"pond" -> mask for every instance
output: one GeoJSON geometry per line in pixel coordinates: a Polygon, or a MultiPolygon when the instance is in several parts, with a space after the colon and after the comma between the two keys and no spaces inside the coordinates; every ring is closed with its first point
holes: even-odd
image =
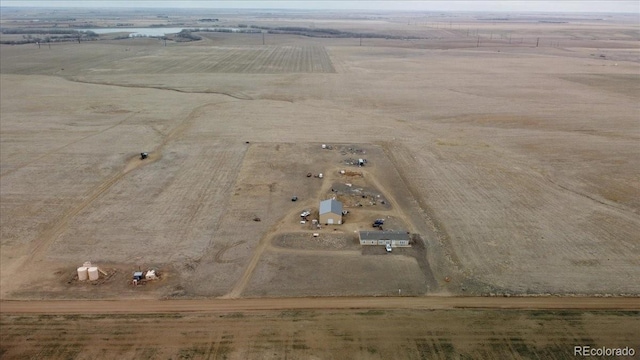
{"type": "Polygon", "coordinates": [[[167,34],[171,34],[178,33],[185,28],[96,28],[92,29],[75,29],[81,31],[91,31],[97,34],[104,34],[124,32],[130,33],[130,36],[163,36],[167,34]]]}
{"type": "MultiPolygon", "coordinates": [[[[104,34],[124,32],[130,33],[130,37],[141,36],[148,36],[152,37],[178,33],[185,29],[195,29],[195,27],[168,27],[146,28],[122,28],[119,27],[115,28],[94,28],[74,29],[78,31],[91,31],[97,34],[104,34]]],[[[197,28],[206,31],[219,31],[236,32],[240,30],[235,28],[197,28]]]]}

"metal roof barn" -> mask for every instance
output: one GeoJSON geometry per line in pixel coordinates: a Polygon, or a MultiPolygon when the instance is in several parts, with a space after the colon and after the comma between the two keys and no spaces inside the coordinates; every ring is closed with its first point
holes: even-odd
{"type": "Polygon", "coordinates": [[[342,224],[342,212],[343,206],[341,202],[334,199],[329,199],[320,202],[319,211],[319,217],[320,223],[329,224],[342,224]]]}

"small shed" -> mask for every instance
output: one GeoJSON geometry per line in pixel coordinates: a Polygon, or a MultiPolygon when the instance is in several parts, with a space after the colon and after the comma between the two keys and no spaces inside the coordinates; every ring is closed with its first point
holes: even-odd
{"type": "Polygon", "coordinates": [[[360,245],[384,245],[389,244],[393,247],[410,247],[410,236],[408,232],[404,231],[360,231],[359,234],[360,245]]]}
{"type": "Polygon", "coordinates": [[[342,224],[342,216],[343,204],[339,201],[335,199],[329,199],[320,202],[319,211],[319,219],[320,223],[329,225],[336,224],[342,224]]]}

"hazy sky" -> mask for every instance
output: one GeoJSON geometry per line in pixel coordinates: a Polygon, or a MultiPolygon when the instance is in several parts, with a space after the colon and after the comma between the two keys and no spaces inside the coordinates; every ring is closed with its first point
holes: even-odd
{"type": "Polygon", "coordinates": [[[577,1],[567,1],[563,0],[553,1],[534,0],[524,1],[454,1],[450,0],[420,1],[388,0],[384,1],[368,0],[353,1],[313,0],[304,1],[300,0],[293,1],[285,0],[262,1],[246,0],[201,0],[197,1],[155,0],[54,0],[47,1],[36,0],[0,0],[0,6],[72,7],[116,7],[173,8],[247,8],[270,9],[353,9],[390,10],[456,11],[531,11],[560,12],[611,12],[640,13],[640,1],[636,0],[632,1],[597,1],[593,0],[577,1]]]}

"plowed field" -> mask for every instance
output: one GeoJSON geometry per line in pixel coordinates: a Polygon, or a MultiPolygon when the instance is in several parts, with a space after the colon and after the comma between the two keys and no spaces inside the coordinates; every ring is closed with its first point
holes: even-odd
{"type": "Polygon", "coordinates": [[[265,46],[257,36],[215,33],[188,44],[141,39],[54,43],[50,46],[22,45],[0,47],[0,236],[0,298],[227,297],[259,296],[386,295],[403,289],[413,295],[488,294],[631,295],[640,293],[640,229],[637,58],[624,55],[637,46],[636,22],[587,22],[580,36],[572,24],[498,24],[479,24],[480,44],[461,27],[393,20],[360,21],[354,29],[372,25],[371,31],[440,34],[437,39],[362,39],[337,39],[268,34],[265,46]],[[334,195],[344,199],[352,213],[343,226],[321,229],[347,241],[378,216],[390,216],[388,224],[419,235],[423,243],[410,252],[387,254],[338,246],[336,250],[305,246],[313,230],[301,227],[299,213],[306,208],[316,210],[318,201],[334,195]],[[79,265],[88,260],[117,273],[99,286],[70,281],[79,265]],[[128,285],[133,269],[158,267],[167,277],[153,285],[135,288],[128,285]],[[337,176],[347,160],[363,156],[369,160],[361,182],[337,176]],[[347,184],[378,193],[387,204],[330,191],[349,188],[347,184]],[[529,29],[542,38],[538,47],[526,40],[508,42],[509,26],[524,35],[529,29]],[[297,246],[279,246],[271,240],[283,234],[292,234],[297,246]],[[362,148],[366,153],[340,153],[339,146],[362,148]],[[579,39],[556,43],[566,33],[579,39]],[[323,181],[305,174],[326,173],[323,181]],[[336,146],[335,150],[321,150],[322,143],[336,146]],[[150,152],[149,160],[138,159],[142,151],[150,152]]]}

